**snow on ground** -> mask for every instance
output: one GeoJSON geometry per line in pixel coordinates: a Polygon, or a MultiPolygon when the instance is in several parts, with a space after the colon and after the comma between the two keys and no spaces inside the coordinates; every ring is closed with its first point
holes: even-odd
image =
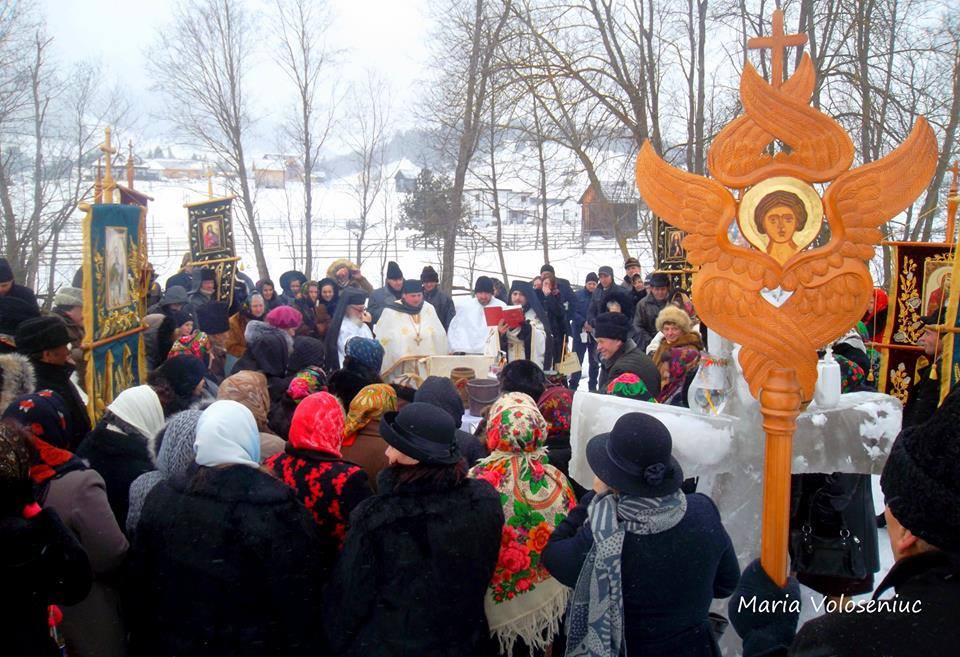
{"type": "MultiPolygon", "coordinates": [[[[188,248],[186,204],[203,201],[206,197],[206,181],[171,180],[137,183],[136,188],[152,197],[147,218],[150,259],[162,282],[178,268],[183,254],[188,248]]],[[[398,224],[402,195],[396,192],[391,178],[370,212],[370,227],[365,238],[360,263],[365,276],[376,286],[380,285],[387,260],[397,260],[407,277],[417,276],[428,263],[439,270],[440,254],[436,249],[416,247],[408,243],[416,234],[404,229],[386,234],[385,227],[398,224]]],[[[304,239],[295,218],[303,213],[303,191],[301,183],[288,183],[285,189],[257,189],[256,206],[262,242],[271,276],[276,280],[283,271],[304,266],[304,239]]],[[[330,261],[344,257],[357,261],[356,231],[348,226],[357,219],[359,203],[350,177],[314,185],[314,275],[322,278],[330,261]]],[[[584,245],[580,245],[579,207],[569,194],[548,210],[550,243],[549,258],[560,276],[581,285],[587,273],[604,264],[622,270],[622,257],[614,240],[592,238],[584,245]]],[[[476,210],[477,236],[459,239],[455,262],[455,286],[470,288],[474,277],[483,273],[500,277],[502,271],[496,251],[483,241],[492,239],[495,229],[487,225],[481,210],[476,210]]],[[[533,278],[545,260],[536,224],[508,224],[504,225],[505,262],[509,278],[533,278]]],[[[56,278],[60,284],[68,282],[79,264],[81,248],[80,212],[60,237],[56,278]]],[[[252,245],[235,209],[234,225],[237,253],[242,259],[245,273],[258,279],[252,245]]],[[[654,262],[648,247],[633,239],[628,247],[651,270],[654,262]]],[[[224,195],[222,181],[214,180],[214,196],[224,195]]]]}

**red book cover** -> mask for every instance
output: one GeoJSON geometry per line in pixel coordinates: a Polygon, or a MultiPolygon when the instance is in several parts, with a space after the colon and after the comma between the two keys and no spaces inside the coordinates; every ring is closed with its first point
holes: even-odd
{"type": "Polygon", "coordinates": [[[497,326],[502,319],[510,329],[517,328],[523,323],[525,319],[522,306],[508,306],[506,307],[485,307],[484,311],[487,326],[497,326]]]}

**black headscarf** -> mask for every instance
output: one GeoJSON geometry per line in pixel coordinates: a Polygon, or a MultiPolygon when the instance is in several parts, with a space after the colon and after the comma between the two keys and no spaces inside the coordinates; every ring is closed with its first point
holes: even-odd
{"type": "MultiPolygon", "coordinates": [[[[530,282],[514,280],[510,289],[510,299],[514,291],[519,291],[525,295],[526,299],[526,303],[523,307],[524,314],[525,312],[532,309],[543,326],[546,336],[543,370],[551,369],[553,364],[552,359],[552,353],[550,348],[553,339],[552,336],[550,319],[538,295],[530,282]]],[[[513,305],[511,300],[510,305],[513,305]]]]}
{"type": "Polygon", "coordinates": [[[318,282],[320,296],[318,300],[320,305],[323,305],[326,309],[329,316],[332,317],[336,311],[340,293],[340,289],[336,281],[332,278],[327,277],[322,279],[318,282]],[[325,285],[331,285],[334,293],[334,295],[330,301],[324,301],[322,297],[322,291],[325,285]]]}
{"type": "Polygon", "coordinates": [[[348,306],[364,304],[368,296],[366,291],[351,287],[346,287],[341,290],[335,311],[325,337],[327,373],[329,374],[339,368],[339,361],[338,342],[340,329],[348,306]]]}

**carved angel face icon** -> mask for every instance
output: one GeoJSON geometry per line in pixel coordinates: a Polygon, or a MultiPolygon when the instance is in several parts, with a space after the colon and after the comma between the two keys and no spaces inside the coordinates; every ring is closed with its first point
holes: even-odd
{"type": "Polygon", "coordinates": [[[782,177],[773,178],[750,189],[745,195],[740,208],[740,225],[744,235],[751,244],[771,257],[782,265],[814,240],[822,225],[822,207],[819,197],[813,188],[799,180],[782,177]]]}

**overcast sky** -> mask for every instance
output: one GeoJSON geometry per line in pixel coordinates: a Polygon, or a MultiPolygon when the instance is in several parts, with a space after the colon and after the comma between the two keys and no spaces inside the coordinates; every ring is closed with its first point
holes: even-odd
{"type": "MultiPolygon", "coordinates": [[[[343,88],[351,82],[365,79],[367,70],[372,70],[390,83],[394,117],[399,125],[409,125],[411,109],[416,100],[416,82],[424,77],[424,66],[428,53],[426,45],[429,28],[426,0],[328,0],[334,14],[331,36],[334,46],[345,51],[337,71],[343,88]]],[[[58,60],[65,63],[88,58],[99,59],[105,68],[109,81],[119,81],[137,100],[145,112],[157,103],[149,90],[151,82],[146,76],[145,63],[156,32],[170,21],[171,8],[177,4],[169,0],[131,2],[127,0],[40,0],[39,5],[46,17],[58,60]]],[[[284,107],[278,98],[286,98],[289,91],[269,58],[271,31],[263,30],[258,39],[264,50],[250,74],[249,93],[258,105],[258,114],[267,116],[258,125],[258,144],[269,149],[275,123],[284,107]]],[[[265,14],[271,10],[272,0],[246,0],[249,9],[265,14]]],[[[143,121],[144,138],[153,141],[161,137],[149,128],[156,122],[143,121]]]]}

